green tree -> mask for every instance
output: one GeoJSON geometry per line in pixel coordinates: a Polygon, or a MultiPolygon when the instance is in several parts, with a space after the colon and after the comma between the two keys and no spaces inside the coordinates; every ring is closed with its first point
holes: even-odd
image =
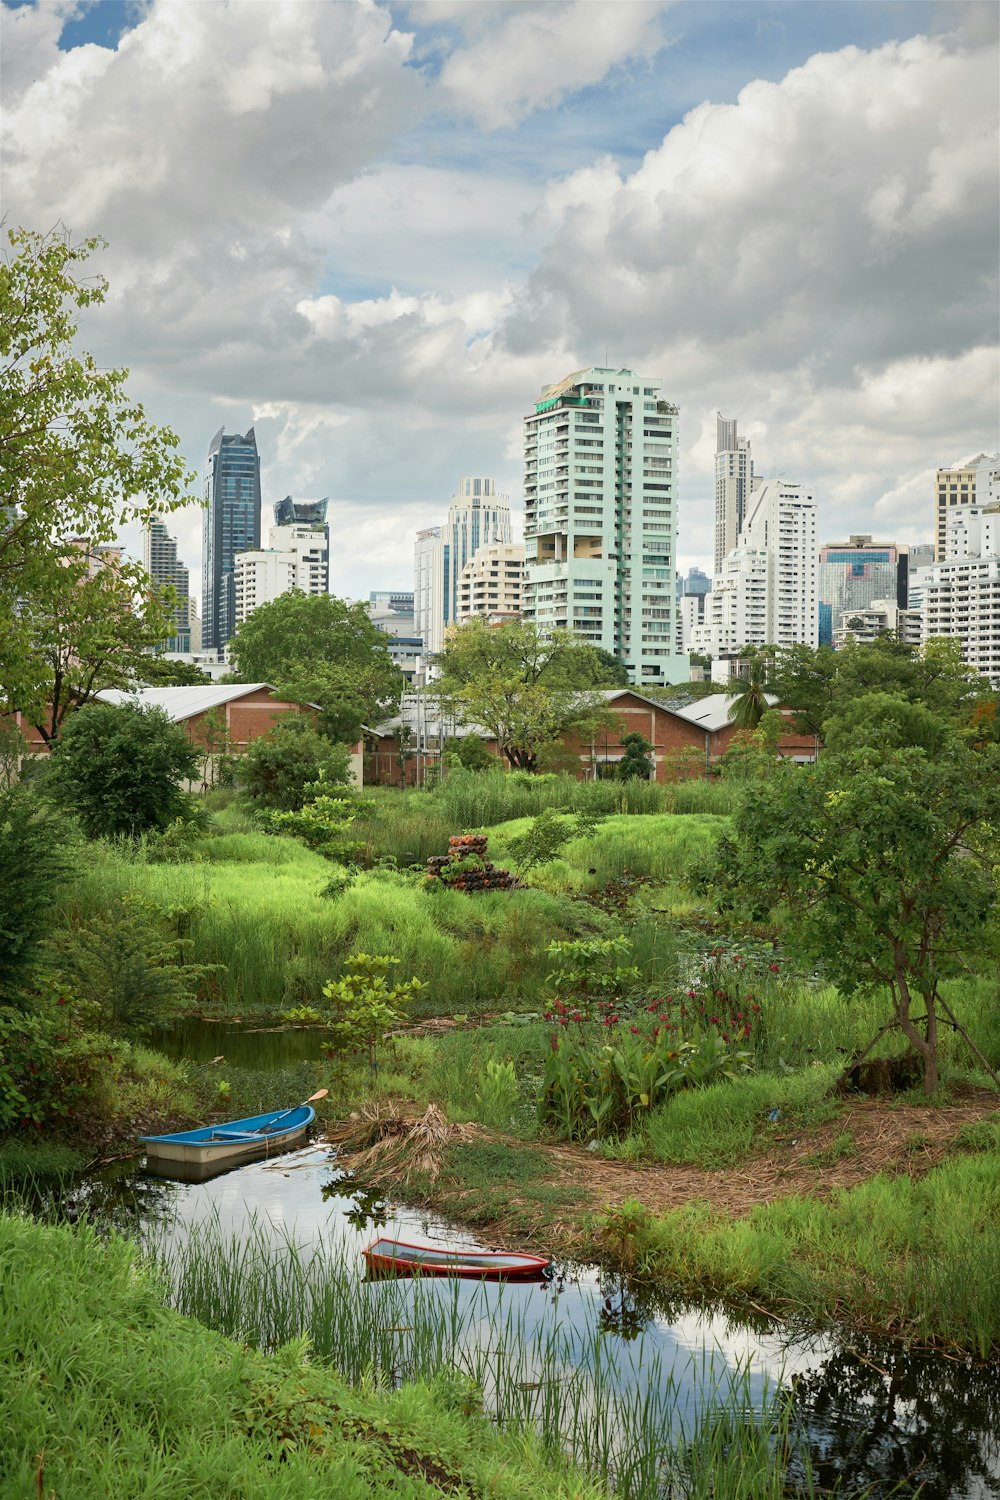
{"type": "Polygon", "coordinates": [[[348,752],[344,746],[333,744],[317,731],[308,718],[290,713],[283,716],[267,733],[251,743],[236,765],[236,778],[250,799],[261,808],[285,811],[299,811],[315,794],[348,784],[350,774],[348,752]]]}
{"type": "Polygon", "coordinates": [[[75,349],[78,314],[103,302],[108,287],[103,277],[82,277],[81,266],[105,242],[92,238],[74,246],[63,232],[44,233],[10,229],[0,272],[0,647],[0,707],[43,702],[52,688],[52,660],[33,649],[38,622],[53,613],[52,601],[65,597],[65,567],[75,538],[85,537],[92,546],[110,542],[122,524],[140,522],[185,503],[190,478],[178,453],[178,439],[169,429],[154,425],[126,392],[127,369],[102,369],[91,355],[75,349]]]}
{"type": "Polygon", "coordinates": [[[595,649],[566,630],[544,635],[532,621],[513,621],[494,628],[476,616],[450,632],[438,661],[442,672],[437,691],[457,719],[485,731],[514,768],[536,771],[541,750],[573,730],[585,745],[598,727],[614,722],[602,694],[594,689],[595,649]]]}
{"type": "Polygon", "coordinates": [[[922,705],[951,724],[969,723],[980,699],[989,694],[988,684],[963,662],[960,642],[950,639],[929,640],[921,647],[912,647],[886,632],[868,644],[850,641],[836,653],[826,646],[815,649],[799,644],[779,650],[769,686],[782,702],[797,711],[799,730],[823,738],[825,723],[847,705],[871,693],[885,694],[922,705]]]}
{"type": "Polygon", "coordinates": [[[832,753],[844,753],[864,746],[888,750],[911,747],[922,749],[931,756],[940,751],[948,735],[948,724],[923,704],[880,692],[871,692],[839,706],[824,723],[824,739],[827,750],[832,753]]]}
{"type": "Polygon", "coordinates": [[[140,684],[153,687],[170,686],[193,686],[210,684],[213,680],[208,674],[192,663],[170,660],[163,655],[149,654],[136,671],[136,679],[140,684]]]}
{"type": "Polygon", "coordinates": [[[728,695],[729,699],[728,718],[740,729],[754,731],[769,708],[767,689],[767,670],[765,660],[758,655],[750,659],[748,675],[739,680],[739,685],[733,688],[728,695]]]}
{"type": "Polygon", "coordinates": [[[460,737],[454,736],[446,739],[444,749],[450,765],[456,765],[466,770],[480,772],[500,769],[500,763],[497,758],[488,748],[481,736],[471,733],[460,737]]]}
{"type": "Polygon", "coordinates": [[[127,700],[119,704],[91,703],[70,716],[52,750],[44,784],[58,802],[77,817],[88,837],[124,835],[132,837],[144,831],[166,828],[186,812],[188,804],[179,783],[197,777],[200,757],[181,726],[173,723],[162,709],[142,706],[127,700]]]}
{"type": "Polygon", "coordinates": [[[37,959],[40,946],[56,924],[56,908],[54,897],[73,868],[72,836],[61,818],[26,786],[18,785],[0,789],[0,997],[12,998],[27,979],[37,959]]]}
{"type": "Polygon", "coordinates": [[[331,595],[308,596],[296,590],[258,608],[239,626],[229,646],[238,681],[268,681],[293,700],[319,706],[321,727],[329,739],[353,743],[360,737],[362,726],[375,727],[398,707],[405,680],[389,656],[387,636],[372,623],[365,603],[349,603],[331,595]]]}
{"type": "Polygon", "coordinates": [[[354,953],[344,962],[345,974],[338,980],[328,982],[323,988],[323,995],[331,1002],[329,1030],[342,1047],[365,1051],[372,1073],[378,1067],[378,1047],[386,1032],[399,1027],[405,1019],[406,1007],[427,986],[416,977],[392,986],[389,981],[390,970],[402,961],[395,957],[354,953]]]}
{"type": "Polygon", "coordinates": [[[825,757],[809,768],[780,763],[777,774],[742,801],[732,835],[721,841],[714,885],[721,904],[760,917],[780,902],[797,951],[823,964],[845,998],[862,991],[888,992],[892,1010],[882,1031],[897,1026],[922,1059],[925,1091],[933,1094],[938,1084],[938,1012],[952,1014],[938,991],[941,980],[959,972],[995,938],[1000,816],[1000,747],[972,750],[954,735],[932,760],[921,749],[866,749],[825,757]]]}
{"type": "MultiPolygon", "coordinates": [[[[24,697],[13,696],[13,706],[21,710],[49,745],[57,738],[68,715],[108,688],[130,689],[145,671],[149,653],[162,638],[169,612],[167,597],[150,591],[148,577],[136,565],[101,566],[89,577],[87,559],[70,556],[43,599],[26,600],[21,608],[19,646],[26,643],[35,661],[44,664],[45,673],[23,683],[24,697]]],[[[0,662],[7,655],[0,646],[0,662]]]]}
{"type": "Polygon", "coordinates": [[[639,732],[633,732],[624,736],[621,743],[625,749],[625,754],[617,767],[617,777],[622,780],[639,779],[650,780],[654,771],[654,764],[651,756],[652,746],[639,732]]]}

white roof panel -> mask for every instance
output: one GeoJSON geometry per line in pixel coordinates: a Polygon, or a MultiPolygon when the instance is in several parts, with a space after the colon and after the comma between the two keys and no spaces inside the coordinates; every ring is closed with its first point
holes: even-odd
{"type": "Polygon", "coordinates": [[[116,704],[131,701],[142,705],[162,708],[175,723],[212,709],[261,689],[274,690],[269,683],[237,684],[224,684],[214,683],[194,686],[138,687],[129,691],[113,689],[103,690],[96,695],[99,700],[116,704]]]}

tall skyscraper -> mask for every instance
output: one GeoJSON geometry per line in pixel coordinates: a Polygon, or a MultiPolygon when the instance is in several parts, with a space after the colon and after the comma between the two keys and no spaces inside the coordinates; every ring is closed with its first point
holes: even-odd
{"type": "Polygon", "coordinates": [[[735,546],[744,523],[753,477],[752,454],[749,440],[738,438],[737,419],[725,419],[717,412],[717,446],[715,464],[715,498],[714,573],[720,574],[723,560],[735,546]]]}
{"type": "Polygon", "coordinates": [[[944,560],[947,527],[958,507],[991,503],[991,498],[1000,499],[1000,490],[994,497],[991,483],[1000,466],[1000,453],[989,455],[981,453],[966,464],[937,470],[935,489],[935,525],[936,557],[938,561],[944,560]]]}
{"type": "Polygon", "coordinates": [[[205,482],[205,507],[203,525],[203,587],[202,632],[203,650],[224,648],[235,629],[234,559],[238,553],[259,548],[261,539],[261,509],[260,462],[253,427],[244,435],[227,433],[221,428],[210,444],[205,482]]]}
{"type": "Polygon", "coordinates": [[[711,593],[705,599],[704,623],[691,628],[692,649],[713,656],[713,678],[725,679],[729,661],[746,645],[818,645],[817,554],[816,542],[817,508],[813,496],[801,486],[782,479],[764,480],[758,477],[752,481],[745,518],[736,547],[728,553],[714,579],[711,593]]]}
{"type": "Polygon", "coordinates": [[[689,662],[676,653],[675,540],[678,407],[659,398],[659,382],[626,370],[595,367],[576,372],[543,390],[525,424],[526,579],[521,609],[544,630],[564,626],[623,660],[632,682],[669,683],[687,678],[689,662]]]}
{"type": "Polygon", "coordinates": [[[446,523],[442,527],[428,528],[418,533],[415,556],[415,609],[418,633],[423,637],[426,652],[433,654],[443,649],[445,633],[458,619],[459,587],[463,570],[481,548],[496,544],[511,544],[512,538],[509,497],[498,493],[494,478],[463,475],[451,500],[446,523]]]}
{"type": "Polygon", "coordinates": [[[173,634],[165,644],[165,651],[185,653],[191,651],[189,605],[189,570],[178,558],[176,540],[170,535],[162,518],[154,516],[144,531],[144,567],[147,574],[160,586],[169,585],[174,588],[177,598],[172,612],[173,634]]]}
{"type": "Polygon", "coordinates": [[[443,571],[444,551],[442,536],[444,528],[437,526],[418,531],[416,538],[414,564],[414,603],[415,635],[423,640],[425,653],[432,654],[440,650],[443,642],[444,596],[444,575],[443,571]]]}
{"type": "Polygon", "coordinates": [[[1000,688],[1000,497],[994,503],[969,507],[950,520],[946,531],[944,556],[922,572],[922,634],[924,640],[949,636],[960,641],[964,661],[988,679],[994,688],[1000,688]]]}

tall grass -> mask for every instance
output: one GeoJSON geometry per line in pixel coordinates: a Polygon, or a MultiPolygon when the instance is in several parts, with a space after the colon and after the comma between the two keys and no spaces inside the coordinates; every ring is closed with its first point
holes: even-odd
{"type": "Polygon", "coordinates": [[[475,1415],[474,1393],[458,1376],[442,1370],[426,1382],[393,1391],[375,1388],[363,1371],[353,1386],[311,1357],[301,1340],[269,1353],[249,1348],[238,1329],[235,1342],[167,1308],[163,1279],[130,1242],[113,1233],[101,1238],[91,1226],[48,1226],[0,1214],[0,1491],[5,1497],[52,1496],[105,1500],[110,1496],[187,1500],[252,1496],[257,1500],[366,1500],[377,1495],[490,1494],[516,1500],[599,1500],[600,1487],[530,1434],[505,1435],[475,1415]]]}
{"type": "Polygon", "coordinates": [[[662,1353],[641,1335],[632,1345],[607,1338],[593,1312],[583,1325],[539,1317],[531,1304],[479,1287],[469,1296],[456,1283],[359,1283],[355,1259],[341,1243],[305,1249],[256,1221],[229,1238],[211,1221],[162,1254],[175,1306],[209,1325],[266,1350],[306,1335],[313,1352],[349,1380],[391,1387],[453,1366],[472,1382],[501,1431],[539,1433],[551,1453],[568,1449],[575,1460],[626,1497],[652,1497],[677,1487],[692,1500],[753,1495],[765,1500],[785,1495],[786,1467],[791,1454],[803,1475],[797,1494],[815,1494],[808,1453],[796,1437],[789,1401],[765,1382],[762,1398],[753,1390],[750,1368],[692,1355],[678,1368],[666,1368],[662,1353]]]}
{"type": "Polygon", "coordinates": [[[849,1319],[853,1324],[971,1352],[984,1360],[1000,1354],[1000,1170],[1000,1133],[994,1125],[993,1140],[976,1154],[949,1159],[919,1180],[883,1173],[849,1190],[838,1190],[826,1201],[789,1196],[755,1208],[745,1219],[732,1219],[706,1205],[693,1205],[647,1221],[638,1234],[637,1256],[647,1276],[673,1278],[688,1289],[738,1292],[824,1320],[849,1319]]]}

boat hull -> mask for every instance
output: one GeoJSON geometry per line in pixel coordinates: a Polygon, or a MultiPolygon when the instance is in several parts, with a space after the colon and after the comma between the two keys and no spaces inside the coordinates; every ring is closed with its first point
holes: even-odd
{"type": "Polygon", "coordinates": [[[146,1169],[156,1175],[196,1180],[293,1149],[304,1141],[316,1113],[310,1106],[303,1106],[284,1112],[289,1117],[286,1124],[279,1115],[262,1115],[190,1131],[160,1136],[139,1137],[146,1150],[146,1169]]]}
{"type": "Polygon", "coordinates": [[[380,1279],[390,1277],[449,1277],[474,1280],[535,1281],[547,1278],[550,1274],[550,1262],[543,1257],[483,1251],[441,1251],[429,1246],[419,1246],[400,1241],[376,1240],[362,1252],[371,1277],[380,1279]]]}

